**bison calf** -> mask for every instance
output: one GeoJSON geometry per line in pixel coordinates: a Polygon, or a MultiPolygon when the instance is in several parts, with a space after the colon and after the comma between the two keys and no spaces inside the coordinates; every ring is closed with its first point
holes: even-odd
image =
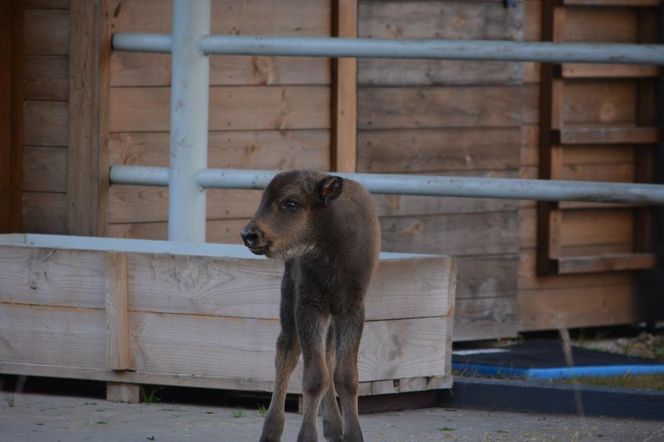
{"type": "Polygon", "coordinates": [[[245,245],[254,253],[284,259],[285,267],[281,288],[281,331],[276,344],[276,374],[274,390],[261,435],[261,441],[280,440],[284,424],[284,406],[289,378],[302,352],[304,365],[303,382],[304,417],[297,440],[317,440],[316,421],[319,407],[322,403],[323,427],[326,440],[362,441],[357,408],[358,386],[357,357],[364,319],[364,298],[380,251],[380,233],[376,207],[369,193],[356,182],[310,171],[291,171],[276,175],[264,192],[257,212],[241,233],[245,245]],[[337,406],[336,391],[340,397],[342,414],[337,406]]]}

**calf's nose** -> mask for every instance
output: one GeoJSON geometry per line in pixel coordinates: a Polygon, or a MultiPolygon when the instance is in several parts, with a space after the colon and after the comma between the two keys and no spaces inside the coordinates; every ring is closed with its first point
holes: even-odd
{"type": "Polygon", "coordinates": [[[259,244],[260,236],[257,228],[253,224],[249,224],[243,228],[241,232],[241,236],[244,243],[247,247],[253,247],[259,244]]]}

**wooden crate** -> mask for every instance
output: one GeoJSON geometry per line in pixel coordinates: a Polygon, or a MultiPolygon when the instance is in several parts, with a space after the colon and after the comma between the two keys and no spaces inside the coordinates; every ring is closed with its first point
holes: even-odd
{"type": "MultiPolygon", "coordinates": [[[[246,390],[271,391],[274,373],[273,362],[276,338],[279,331],[279,289],[283,264],[252,255],[241,246],[211,244],[193,245],[156,241],[45,235],[0,235],[0,373],[86,379],[128,384],[154,384],[246,390]]],[[[361,396],[451,387],[451,337],[455,284],[454,261],[449,257],[406,254],[383,254],[367,299],[367,320],[361,343],[359,362],[361,396]]],[[[292,376],[289,392],[301,392],[301,366],[292,376]]]]}

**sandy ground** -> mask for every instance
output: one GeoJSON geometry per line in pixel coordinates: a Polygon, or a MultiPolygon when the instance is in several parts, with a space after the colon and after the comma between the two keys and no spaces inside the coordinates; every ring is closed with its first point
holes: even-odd
{"type": "MultiPolygon", "coordinates": [[[[231,408],[163,403],[139,404],[120,404],[97,399],[29,394],[0,393],[0,442],[55,441],[252,441],[258,439],[263,419],[255,409],[241,411],[231,408]]],[[[366,415],[360,416],[366,441],[642,441],[664,441],[664,423],[621,419],[569,417],[559,416],[434,408],[417,410],[366,415]]],[[[283,441],[295,441],[301,416],[289,412],[283,441]]]]}

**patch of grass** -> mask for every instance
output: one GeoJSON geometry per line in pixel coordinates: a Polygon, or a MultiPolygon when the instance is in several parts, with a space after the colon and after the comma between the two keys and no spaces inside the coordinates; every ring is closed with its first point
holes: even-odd
{"type": "Polygon", "coordinates": [[[446,432],[455,431],[455,428],[447,427],[443,427],[439,428],[439,432],[440,431],[446,432]]]}
{"type": "Polygon", "coordinates": [[[8,406],[8,407],[13,408],[15,405],[15,398],[13,394],[10,394],[6,396],[6,399],[5,399],[8,406]]]}
{"type": "Polygon", "coordinates": [[[245,411],[241,408],[238,409],[234,410],[233,411],[233,417],[236,418],[241,418],[245,416],[246,415],[245,411]]]}
{"type": "Polygon", "coordinates": [[[262,404],[258,404],[257,412],[259,416],[264,417],[266,416],[267,412],[267,408],[262,404]]]}
{"type": "Polygon", "coordinates": [[[627,374],[621,376],[603,377],[578,377],[559,381],[562,383],[569,384],[578,384],[594,386],[598,386],[616,388],[626,388],[647,389],[664,391],[664,374],[638,375],[627,374]]]}
{"type": "Polygon", "coordinates": [[[141,399],[143,403],[156,403],[162,401],[157,394],[159,391],[163,390],[163,387],[154,386],[146,385],[141,385],[140,390],[141,399]]]}
{"type": "Polygon", "coordinates": [[[104,425],[109,423],[108,422],[108,421],[103,418],[99,418],[96,420],[96,424],[104,425]]]}
{"type": "Polygon", "coordinates": [[[146,439],[150,441],[154,441],[156,440],[154,435],[146,437],[146,439]]]}

